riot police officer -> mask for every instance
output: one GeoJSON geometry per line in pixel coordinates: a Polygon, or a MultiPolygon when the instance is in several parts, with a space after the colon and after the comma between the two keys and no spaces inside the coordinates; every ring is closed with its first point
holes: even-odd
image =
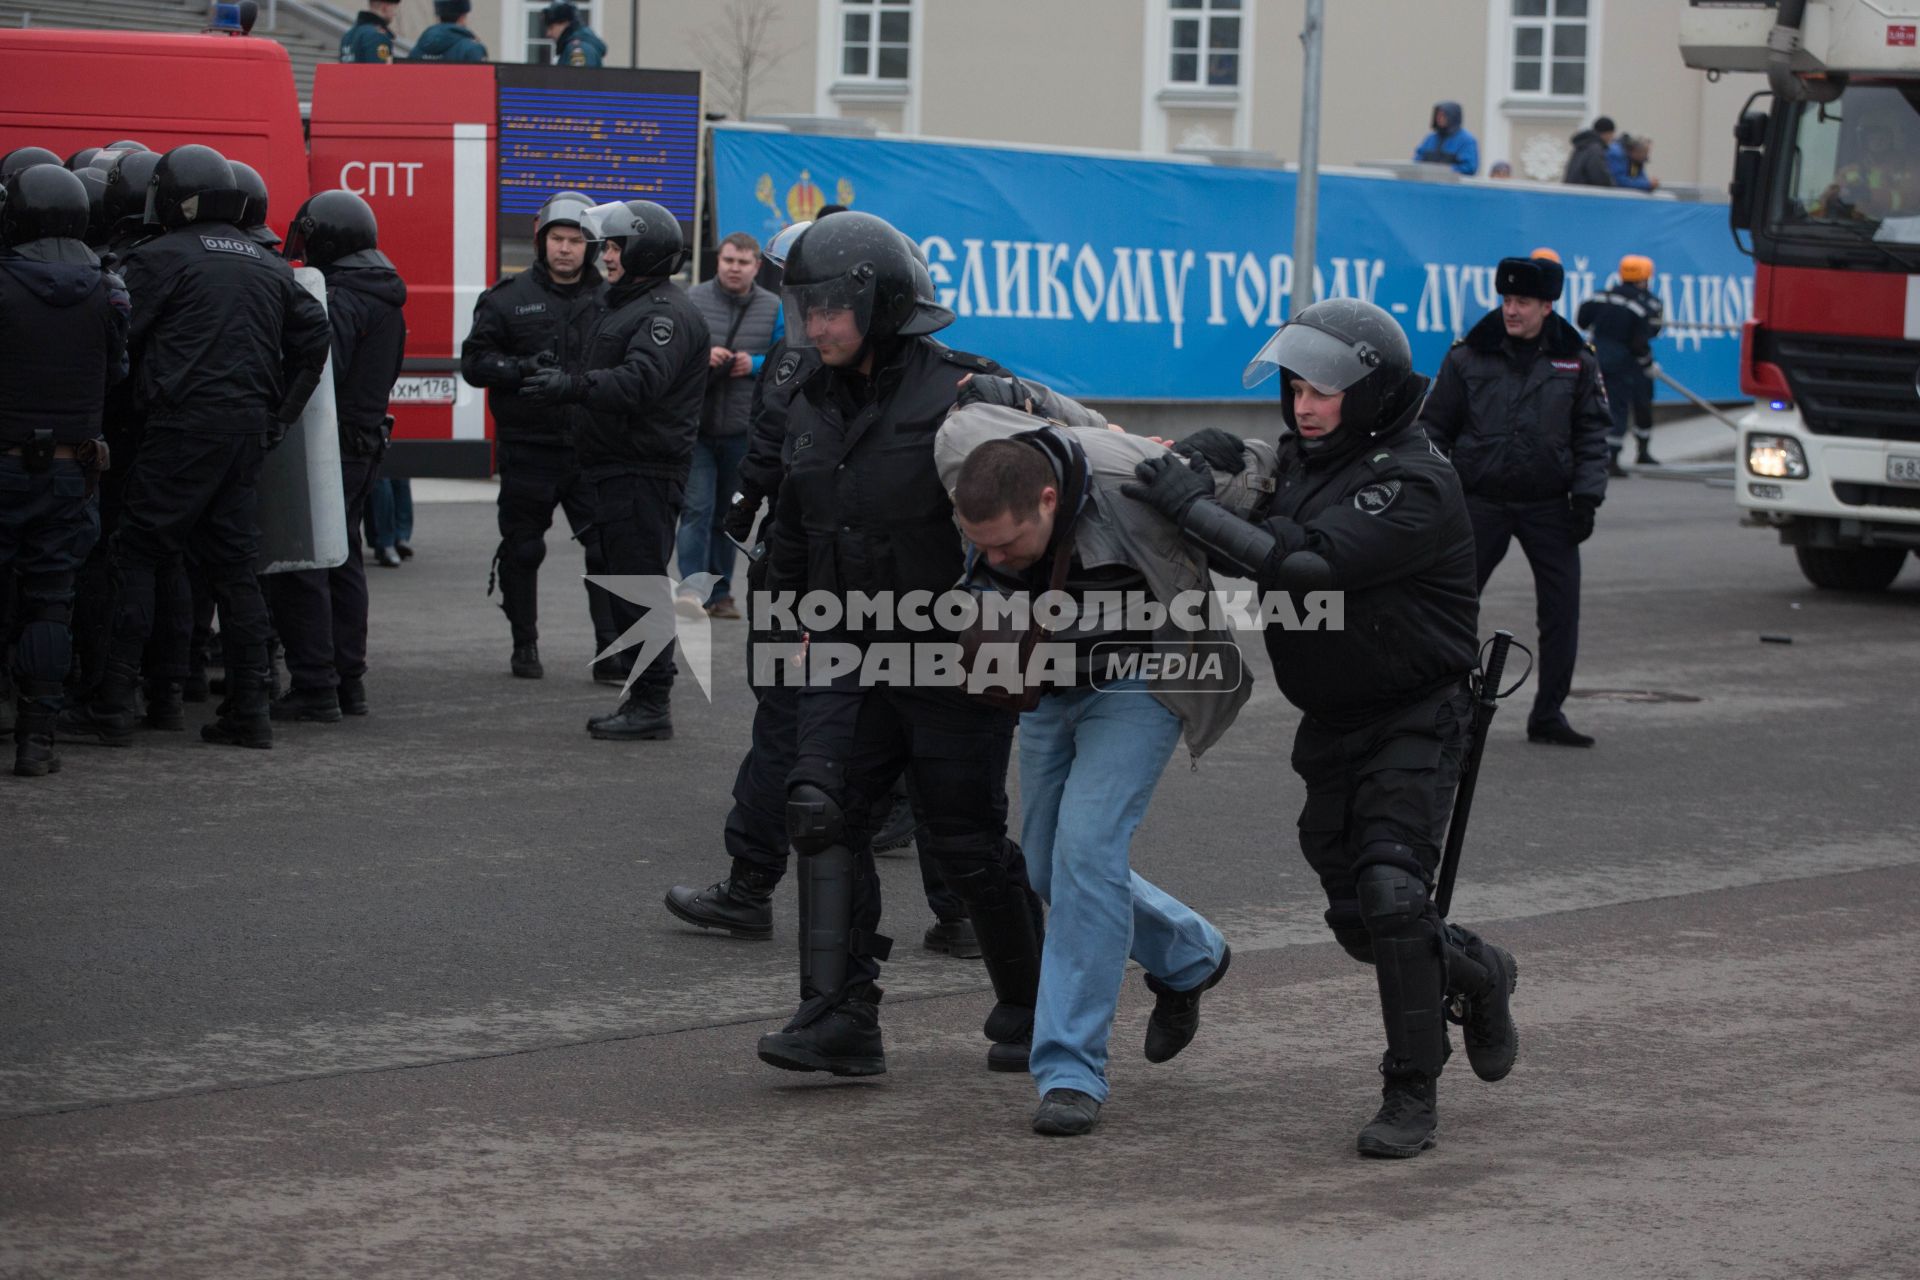
{"type": "Polygon", "coordinates": [[[393,60],[392,46],[394,38],[392,23],[399,7],[399,0],[368,0],[368,7],[357,14],[351,27],[342,35],[338,60],[343,63],[371,63],[390,64],[393,60]]]}
{"type": "Polygon", "coordinates": [[[342,485],[349,535],[347,560],[336,568],[280,572],[268,578],[273,619],[285,652],[291,688],[270,707],[273,719],[330,722],[369,712],[366,694],[368,594],[358,530],[389,432],[388,400],[404,358],[406,330],[402,315],[407,288],[390,260],[378,248],[378,222],[366,201],[352,191],[336,190],[316,194],[303,204],[291,223],[286,257],[319,269],[326,279],[342,485]]]}
{"type": "MultiPolygon", "coordinates": [[[[787,818],[801,889],[801,1006],[783,1030],[760,1038],[759,1057],[782,1069],[868,1075],[885,1071],[876,980],[891,943],[878,933],[881,900],[870,848],[870,813],[904,769],[915,786],[931,852],[971,917],[998,1002],[985,1023],[991,1067],[1024,1071],[1031,1038],[1040,954],[1040,911],[1017,846],[1007,839],[1005,782],[1015,715],[954,688],[863,687],[857,671],[800,691],[797,761],[789,779],[787,818]]],[[[850,593],[944,593],[962,577],[963,551],[949,499],[934,463],[933,434],[966,376],[994,366],[929,340],[944,319],[918,303],[913,258],[897,230],[873,215],[845,211],[804,230],[787,259],[783,290],[791,346],[812,346],[820,362],[790,404],[791,463],[777,498],[769,589],[825,592],[845,604],[850,593]]],[[[916,636],[839,628],[811,639],[856,647],[916,636]]]]}
{"type": "MultiPolygon", "coordinates": [[[[583,370],[544,365],[527,376],[518,394],[539,405],[583,405],[588,412],[576,427],[575,449],[581,475],[591,494],[593,522],[607,574],[654,580],[659,596],[640,606],[624,598],[613,603],[614,626],[623,635],[646,613],[665,620],[672,616],[667,577],[705,391],[711,335],[702,315],[671,276],[683,266],[686,250],[678,222],[669,211],[651,201],[635,200],[591,210],[611,285],[601,298],[583,370]]],[[[676,671],[670,641],[630,676],[623,702],[609,715],[589,720],[589,735],[604,741],[671,738],[670,693],[676,671]]]]}
{"type": "MultiPolygon", "coordinates": [[[[462,375],[470,385],[485,388],[496,429],[496,456],[499,473],[498,522],[501,540],[494,559],[512,639],[511,670],[515,676],[538,679],[544,674],[537,647],[537,573],[546,553],[544,537],[559,505],[574,537],[583,544],[588,575],[607,572],[594,523],[591,490],[581,474],[574,443],[590,415],[586,404],[543,406],[516,395],[526,377],[547,365],[571,373],[585,372],[606,286],[593,268],[599,249],[586,224],[592,200],[576,192],[561,192],[547,201],[535,216],[534,263],[528,270],[505,277],[480,296],[462,353],[462,375]]],[[[599,654],[619,638],[608,597],[599,587],[586,588],[599,654]]],[[[631,662],[612,655],[595,663],[596,679],[622,685],[631,662]]]]}
{"type": "Polygon", "coordinates": [[[1631,418],[1636,447],[1636,465],[1658,465],[1650,452],[1653,354],[1652,344],[1664,326],[1664,304],[1648,286],[1654,271],[1653,260],[1642,255],[1628,255],[1619,260],[1619,284],[1582,302],[1577,314],[1578,327],[1590,331],[1606,387],[1610,419],[1608,475],[1618,478],[1630,474],[1618,463],[1631,418]]]}
{"type": "Polygon", "coordinates": [[[153,169],[145,218],[163,231],[128,254],[124,270],[134,306],[129,345],[136,377],[135,401],[145,420],[140,455],[128,480],[123,514],[110,548],[120,590],[106,666],[89,708],[71,708],[61,723],[77,720],[80,731],[124,735],[130,726],[141,653],[154,626],[156,569],[189,550],[205,571],[221,612],[228,671],[226,712],[201,730],[207,742],[265,748],[272,745],[267,693],[269,628],[254,565],[258,542],[254,492],[266,451],[294,424],[322,375],[331,338],[325,311],[294,279],[290,267],[238,230],[247,203],[226,160],[211,148],[193,144],[168,151],[153,169]]]}
{"type": "Polygon", "coordinates": [[[236,161],[229,161],[238,185],[246,197],[246,205],[239,225],[244,232],[257,243],[268,249],[278,251],[283,243],[282,238],[268,225],[269,193],[263,178],[252,166],[236,161]]]}
{"type": "MultiPolygon", "coordinates": [[[[1279,442],[1274,491],[1250,522],[1238,519],[1212,498],[1211,470],[1191,468],[1172,454],[1144,461],[1128,494],[1155,504],[1218,568],[1252,579],[1264,591],[1344,593],[1344,627],[1337,630],[1265,628],[1265,640],[1281,692],[1302,711],[1291,758],[1308,791],[1298,823],[1300,845],[1329,898],[1325,920],[1343,949],[1375,970],[1386,1035],[1383,1105],[1357,1137],[1361,1154],[1412,1157],[1435,1143],[1437,1077],[1450,1050],[1445,1025],[1450,999],[1463,1023],[1470,1062],[1481,1079],[1498,1080],[1510,1071],[1517,1044],[1508,1006],[1516,969],[1508,952],[1440,919],[1429,898],[1471,717],[1466,677],[1475,664],[1477,615],[1473,534],[1458,477],[1416,424],[1427,379],[1413,372],[1408,340],[1388,312],[1356,299],[1329,299],[1306,308],[1264,346],[1246,372],[1249,386],[1279,372],[1286,432],[1279,442]]],[[[1183,447],[1224,472],[1244,469],[1239,440],[1212,430],[1189,438],[1183,447]]]]}
{"type": "Polygon", "coordinates": [[[460,21],[471,9],[471,0],[434,0],[433,9],[439,21],[426,29],[414,43],[408,60],[415,61],[461,63],[481,63],[487,61],[487,49],[475,34],[460,21]]]}
{"type": "Polygon", "coordinates": [[[0,635],[0,655],[15,641],[15,775],[41,777],[60,768],[52,744],[71,652],[70,618],[76,574],[99,532],[93,489],[104,460],[99,432],[106,388],[125,377],[128,312],[126,292],[83,242],[89,223],[88,195],[79,177],[57,166],[23,167],[0,187],[0,310],[0,446],[0,585],[17,573],[17,603],[7,629],[17,635],[0,635]]]}
{"type": "Polygon", "coordinates": [[[553,44],[553,64],[559,66],[582,67],[598,67],[602,65],[607,46],[603,40],[582,21],[577,7],[568,0],[555,0],[544,8],[541,15],[547,37],[553,44]]]}
{"type": "Polygon", "coordinates": [[[30,145],[16,148],[0,158],[0,182],[27,168],[43,165],[65,166],[59,154],[43,147],[30,145]]]}

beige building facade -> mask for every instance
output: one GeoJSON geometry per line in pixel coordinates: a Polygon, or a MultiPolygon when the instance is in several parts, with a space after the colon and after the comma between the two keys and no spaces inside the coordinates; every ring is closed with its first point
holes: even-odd
{"type": "MultiPolygon", "coordinates": [[[[1142,153],[1245,152],[1250,160],[1292,161],[1299,152],[1302,0],[575,0],[609,47],[608,63],[707,71],[708,109],[735,118],[804,117],[858,119],[885,133],[1142,153]]],[[[1723,190],[1732,165],[1732,121],[1761,77],[1730,76],[1717,83],[1681,64],[1677,31],[1687,0],[1326,0],[1322,164],[1409,160],[1437,100],[1459,101],[1480,147],[1482,177],[1496,160],[1508,160],[1516,177],[1557,181],[1571,134],[1602,113],[1655,142],[1650,170],[1668,184],[1723,190]]],[[[543,61],[548,51],[538,17],[543,0],[475,0],[469,23],[499,61],[543,61]]],[[[401,35],[428,22],[426,0],[407,0],[401,35]]]]}

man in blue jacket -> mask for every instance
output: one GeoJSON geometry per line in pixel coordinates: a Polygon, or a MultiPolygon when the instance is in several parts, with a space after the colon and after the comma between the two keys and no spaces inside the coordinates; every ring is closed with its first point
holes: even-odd
{"type": "Polygon", "coordinates": [[[1608,148],[1606,155],[1608,167],[1614,186],[1650,192],[1658,188],[1659,180],[1646,174],[1645,170],[1651,148],[1651,138],[1621,134],[1608,148]]]}
{"type": "Polygon", "coordinates": [[[1478,148],[1476,138],[1462,127],[1463,113],[1458,102],[1444,101],[1435,104],[1431,118],[1432,130],[1415,151],[1413,158],[1416,163],[1446,164],[1463,175],[1473,176],[1478,170],[1478,148]]]}
{"type": "Polygon", "coordinates": [[[481,63],[489,60],[486,48],[473,32],[459,21],[471,10],[471,0],[434,0],[434,12],[439,21],[425,30],[414,44],[408,60],[417,61],[459,63],[481,63]]]}

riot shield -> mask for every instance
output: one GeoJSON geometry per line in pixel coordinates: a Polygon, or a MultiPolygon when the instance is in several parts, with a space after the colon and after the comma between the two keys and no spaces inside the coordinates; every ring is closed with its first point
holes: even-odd
{"type": "MultiPolygon", "coordinates": [[[[331,356],[300,418],[266,459],[258,483],[259,552],[255,570],[260,574],[336,567],[346,562],[348,546],[331,356]]],[[[323,275],[318,269],[303,267],[295,270],[296,280],[325,305],[326,289],[323,275]]]]}

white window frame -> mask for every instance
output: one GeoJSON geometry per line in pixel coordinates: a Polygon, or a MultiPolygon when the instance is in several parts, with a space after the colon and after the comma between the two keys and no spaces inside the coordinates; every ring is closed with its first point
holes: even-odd
{"type": "MultiPolygon", "coordinates": [[[[1257,0],[1242,0],[1238,72],[1240,82],[1234,86],[1170,84],[1172,27],[1169,0],[1140,0],[1143,27],[1141,117],[1139,150],[1148,154],[1170,154],[1181,142],[1174,136],[1170,116],[1174,112],[1211,114],[1219,123],[1219,136],[1226,149],[1246,150],[1252,146],[1252,123],[1255,106],[1255,80],[1254,51],[1259,47],[1256,32],[1257,0]]],[[[1184,16],[1193,17],[1199,10],[1182,10],[1184,16]]]]}
{"type": "MultiPolygon", "coordinates": [[[[507,10],[509,16],[518,16],[519,26],[513,30],[511,39],[506,43],[506,47],[519,49],[520,62],[527,65],[552,65],[554,44],[543,36],[533,37],[528,34],[529,19],[547,7],[548,0],[522,0],[518,6],[507,10]],[[532,61],[535,50],[544,50],[544,55],[539,63],[532,61]]],[[[573,0],[582,25],[591,26],[595,0],[573,0]]]]}
{"type": "Polygon", "coordinates": [[[1586,0],[1586,12],[1578,17],[1560,15],[1559,9],[1566,0],[1545,0],[1546,13],[1538,16],[1524,16],[1513,13],[1515,0],[1507,0],[1503,60],[1506,96],[1513,101],[1556,103],[1583,103],[1593,96],[1598,63],[1596,46],[1599,34],[1597,19],[1597,0],[1586,0]],[[1553,88],[1553,73],[1556,62],[1566,64],[1576,60],[1554,55],[1554,40],[1557,28],[1577,28],[1584,32],[1583,52],[1577,60],[1583,71],[1581,90],[1576,93],[1556,92],[1553,88]],[[1541,48],[1538,56],[1523,59],[1517,49],[1519,33],[1526,30],[1540,31],[1541,48]],[[1517,83],[1517,73],[1522,60],[1537,63],[1540,70],[1539,88],[1522,90],[1517,83]]]}
{"type": "Polygon", "coordinates": [[[1171,0],[1166,0],[1163,27],[1166,51],[1159,68],[1162,88],[1180,91],[1238,91],[1246,82],[1247,38],[1251,0],[1241,0],[1231,8],[1218,0],[1198,0],[1197,7],[1176,7],[1171,0]],[[1175,25],[1184,21],[1197,22],[1199,29],[1198,43],[1192,51],[1196,59],[1195,77],[1189,80],[1175,79],[1172,65],[1174,56],[1179,52],[1174,39],[1175,25]],[[1230,17],[1238,21],[1238,41],[1232,48],[1211,46],[1212,19],[1230,17]],[[1209,60],[1214,54],[1231,53],[1235,59],[1235,80],[1230,84],[1213,84],[1209,78],[1209,60]]]}
{"type": "Polygon", "coordinates": [[[919,22],[918,5],[912,0],[835,0],[834,79],[836,83],[904,88],[914,78],[914,52],[919,22]],[[866,15],[869,19],[869,38],[863,45],[868,50],[867,69],[862,73],[845,71],[845,55],[849,46],[846,37],[847,18],[866,15]],[[900,76],[882,76],[879,71],[880,53],[883,48],[899,48],[905,50],[907,66],[905,74],[900,76]],[[883,16],[898,15],[907,18],[908,36],[904,45],[897,42],[882,42],[880,30],[883,16]]]}

